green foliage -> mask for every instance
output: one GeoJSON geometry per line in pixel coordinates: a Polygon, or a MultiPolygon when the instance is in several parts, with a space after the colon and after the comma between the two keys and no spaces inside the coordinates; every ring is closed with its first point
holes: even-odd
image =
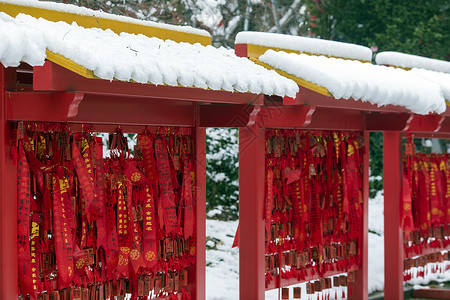
{"type": "Polygon", "coordinates": [[[383,189],[383,182],[382,178],[383,172],[383,139],[382,132],[372,132],[369,139],[370,157],[370,167],[369,190],[369,197],[374,198],[377,192],[383,189]]]}
{"type": "Polygon", "coordinates": [[[206,156],[207,160],[207,164],[206,168],[207,172],[207,189],[206,193],[207,203],[207,212],[216,209],[221,212],[210,217],[217,219],[236,220],[238,216],[238,130],[234,128],[228,129],[216,128],[218,129],[207,128],[207,151],[206,156]]]}
{"type": "Polygon", "coordinates": [[[314,34],[322,38],[360,44],[376,48],[380,51],[396,51],[442,59],[448,59],[450,54],[450,2],[441,0],[422,1],[416,0],[395,0],[391,1],[383,0],[366,1],[362,0],[307,0],[307,9],[310,22],[307,25],[314,34]]]}

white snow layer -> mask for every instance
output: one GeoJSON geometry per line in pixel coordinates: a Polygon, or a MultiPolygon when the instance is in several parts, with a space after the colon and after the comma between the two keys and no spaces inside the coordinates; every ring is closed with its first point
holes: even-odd
{"type": "Polygon", "coordinates": [[[182,86],[216,90],[221,90],[294,97],[298,91],[298,85],[293,81],[253,63],[245,58],[237,57],[232,50],[218,49],[211,46],[203,46],[199,44],[179,43],[170,40],[164,41],[158,38],[126,33],[117,34],[108,29],[92,28],[87,29],[79,26],[75,23],[53,22],[41,18],[37,19],[28,15],[19,14],[15,19],[0,11],[0,62],[5,66],[17,66],[21,60],[33,66],[44,64],[46,49],[63,56],[93,72],[99,78],[110,80],[133,81],[141,83],[164,84],[172,86],[182,86]]]}
{"type": "Polygon", "coordinates": [[[320,55],[324,55],[366,61],[372,61],[372,52],[370,48],[354,44],[306,37],[278,34],[274,33],[252,32],[239,32],[236,37],[235,44],[250,44],[282,49],[286,49],[320,55]]]}
{"type": "Polygon", "coordinates": [[[439,72],[450,73],[450,62],[434,59],[403,53],[389,51],[387,52],[382,52],[377,54],[375,58],[376,63],[380,65],[389,65],[398,67],[409,68],[418,68],[430,70],[439,72]]]}
{"type": "Polygon", "coordinates": [[[427,70],[423,69],[414,68],[409,71],[409,72],[422,77],[439,85],[441,88],[443,92],[444,97],[446,100],[450,100],[450,73],[445,73],[427,70]]]}
{"type": "Polygon", "coordinates": [[[210,34],[205,30],[195,28],[188,26],[182,26],[172,25],[143,20],[136,19],[129,17],[111,14],[91,9],[70,4],[67,4],[51,2],[34,0],[0,0],[0,9],[2,3],[7,3],[44,9],[81,15],[107,19],[125,22],[160,28],[188,33],[205,36],[210,36],[210,34]]]}
{"type": "Polygon", "coordinates": [[[427,114],[431,112],[442,113],[446,110],[446,106],[442,91],[439,85],[411,72],[398,68],[374,65],[370,63],[365,63],[355,60],[349,60],[323,56],[318,56],[303,54],[288,53],[280,51],[267,50],[264,55],[259,57],[260,61],[297,77],[325,88],[337,99],[343,98],[367,101],[378,106],[391,105],[403,106],[417,114],[427,114]]]}

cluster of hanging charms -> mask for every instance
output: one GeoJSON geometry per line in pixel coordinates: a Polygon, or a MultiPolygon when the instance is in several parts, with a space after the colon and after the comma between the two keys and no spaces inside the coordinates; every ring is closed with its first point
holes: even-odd
{"type": "MultiPolygon", "coordinates": [[[[287,130],[266,130],[266,183],[265,196],[266,258],[265,266],[266,289],[278,288],[292,279],[302,282],[318,279],[314,282],[307,282],[306,292],[311,299],[331,299],[337,297],[337,291],[342,292],[341,297],[345,297],[347,282],[353,282],[355,275],[353,271],[357,270],[360,263],[362,202],[362,158],[364,141],[360,133],[350,132],[287,130]],[[326,274],[338,274],[349,273],[348,277],[344,275],[333,278],[326,278],[326,274]]],[[[294,296],[302,293],[296,289],[294,296]]]]}
{"type": "Polygon", "coordinates": [[[402,186],[403,208],[402,223],[404,234],[404,251],[406,259],[404,261],[404,282],[419,277],[423,277],[429,273],[442,273],[450,270],[449,251],[441,251],[450,247],[450,162],[448,154],[430,154],[416,153],[412,134],[408,136],[403,157],[403,178],[402,186]]]}
{"type": "Polygon", "coordinates": [[[18,163],[18,240],[19,286],[22,298],[53,300],[88,300],[123,299],[129,293],[132,299],[157,299],[163,297],[178,299],[190,299],[190,294],[186,291],[188,283],[188,271],[194,264],[196,255],[195,242],[194,189],[193,142],[190,128],[159,128],[153,134],[148,131],[138,135],[133,158],[126,139],[119,128],[109,136],[110,157],[103,158],[103,141],[84,126],[82,132],[71,132],[67,124],[29,123],[18,122],[14,128],[12,143],[18,151],[14,153],[18,163]]]}

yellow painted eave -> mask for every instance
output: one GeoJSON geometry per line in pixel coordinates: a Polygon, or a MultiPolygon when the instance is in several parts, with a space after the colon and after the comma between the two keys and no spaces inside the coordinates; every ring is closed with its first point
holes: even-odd
{"type": "Polygon", "coordinates": [[[318,93],[329,97],[333,97],[331,93],[324,87],[318,85],[297,77],[284,71],[275,68],[258,60],[258,59],[253,57],[249,57],[250,60],[257,64],[266,68],[267,69],[276,71],[276,72],[282,76],[290,79],[297,83],[298,85],[311,90],[318,93]]]}
{"type": "Polygon", "coordinates": [[[82,66],[77,64],[71,60],[59,54],[52,52],[47,49],[46,51],[47,59],[48,60],[67,69],[80,75],[86,78],[99,78],[94,75],[94,74],[92,70],[88,70],[88,69],[82,66]]]}
{"type": "MultiPolygon", "coordinates": [[[[304,54],[314,56],[323,56],[331,58],[331,57],[348,60],[356,60],[354,59],[346,58],[342,57],[319,54],[318,54],[294,50],[290,49],[271,47],[264,46],[251,44],[247,44],[247,56],[249,57],[258,58],[262,55],[268,50],[278,51],[282,51],[287,53],[304,54]]],[[[372,63],[368,61],[358,60],[364,63],[372,63]]]]}
{"type": "Polygon", "coordinates": [[[0,2],[0,11],[14,17],[21,13],[29,15],[39,19],[41,17],[47,20],[55,22],[62,21],[70,24],[75,21],[80,26],[86,28],[94,28],[109,29],[118,34],[125,32],[135,34],[142,34],[149,37],[156,37],[165,40],[172,40],[176,42],[199,43],[205,46],[207,45],[211,45],[211,37],[209,36],[202,35],[180,31],[134,23],[130,23],[122,21],[93,16],[83,15],[67,12],[63,12],[40,8],[16,4],[0,2]]]}

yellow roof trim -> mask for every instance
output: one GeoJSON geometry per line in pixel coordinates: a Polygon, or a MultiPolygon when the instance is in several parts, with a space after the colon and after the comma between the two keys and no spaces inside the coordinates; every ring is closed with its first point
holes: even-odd
{"type": "Polygon", "coordinates": [[[77,64],[71,60],[59,54],[57,54],[48,50],[46,50],[47,59],[65,68],[82,76],[86,78],[93,78],[91,79],[98,78],[98,77],[94,75],[93,71],[86,68],[82,66],[77,64]]]}
{"type": "Polygon", "coordinates": [[[122,32],[145,35],[149,37],[156,37],[165,40],[169,39],[176,42],[199,43],[205,46],[207,45],[211,45],[211,37],[197,34],[144,25],[143,24],[131,23],[99,17],[83,15],[67,12],[63,12],[40,8],[10,3],[0,3],[0,11],[5,13],[15,18],[20,13],[26,14],[37,18],[41,17],[47,20],[55,22],[62,21],[69,23],[75,22],[80,26],[87,28],[94,28],[109,29],[118,34],[122,32]]]}
{"type": "Polygon", "coordinates": [[[446,105],[449,106],[450,106],[450,100],[445,99],[446,105]]]}
{"type": "Polygon", "coordinates": [[[333,97],[331,93],[325,88],[305,80],[301,78],[299,78],[284,71],[282,71],[262,62],[255,58],[251,57],[249,59],[255,63],[264,67],[270,70],[274,70],[279,74],[294,81],[299,85],[323,95],[330,97],[333,97]]]}
{"type": "MultiPolygon", "coordinates": [[[[322,56],[338,58],[348,60],[355,60],[353,59],[352,59],[341,57],[327,55],[310,53],[308,52],[299,51],[288,49],[274,47],[260,46],[262,45],[247,44],[247,56],[250,57],[258,58],[262,55],[268,50],[281,51],[288,53],[303,54],[305,54],[313,56],[322,56]]],[[[364,63],[372,63],[368,61],[358,60],[364,63]]]]}

